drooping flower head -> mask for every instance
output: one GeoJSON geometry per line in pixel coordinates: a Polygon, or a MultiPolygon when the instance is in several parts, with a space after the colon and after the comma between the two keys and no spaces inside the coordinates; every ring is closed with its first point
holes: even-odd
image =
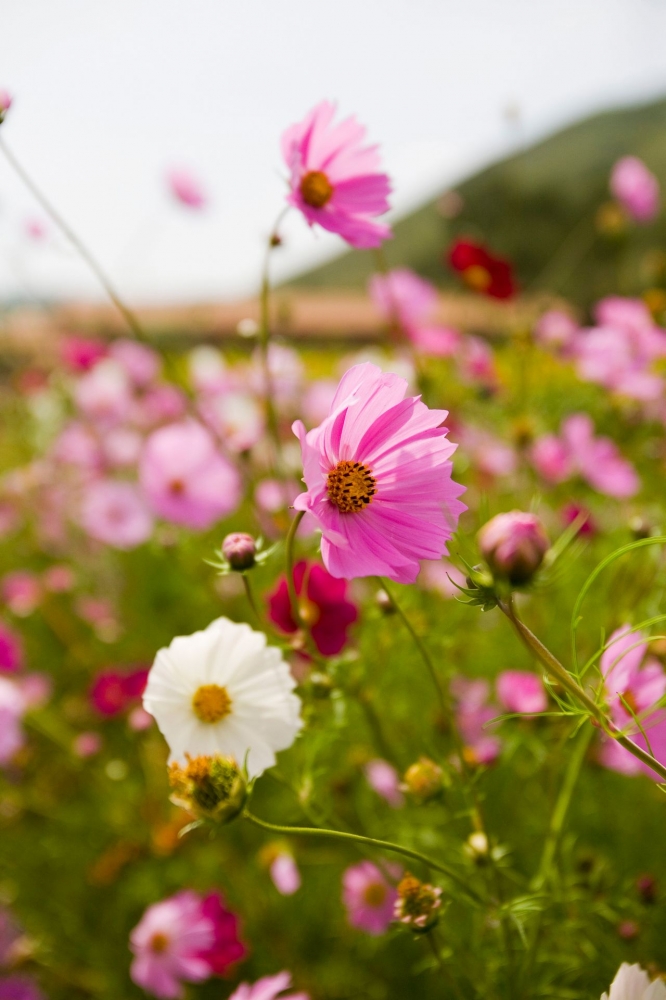
{"type": "Polygon", "coordinates": [[[601,1000],[666,1000],[666,985],[660,978],[651,983],[648,975],[638,964],[630,965],[626,963],[622,963],[610,987],[610,991],[602,995],[601,1000]]]}
{"type": "MultiPolygon", "coordinates": [[[[346,598],[347,586],[344,580],[336,578],[318,564],[301,561],[294,566],[294,584],[299,600],[301,619],[307,627],[319,652],[328,656],[339,654],[347,641],[348,628],[357,620],[358,614],[356,606],[346,598]]],[[[286,578],[282,577],[268,599],[270,619],[284,632],[293,634],[298,628],[293,618],[286,578]]]]}
{"type": "Polygon", "coordinates": [[[468,286],[475,291],[490,297],[500,299],[509,299],[517,292],[511,264],[506,260],[494,254],[484,245],[468,239],[457,239],[450,248],[447,260],[450,267],[460,275],[468,286]]]}
{"type": "Polygon", "coordinates": [[[282,136],[282,153],[290,173],[289,183],[291,192],[287,200],[301,211],[310,225],[318,224],[327,230],[338,234],[352,246],[360,248],[376,247],[391,236],[391,228],[373,219],[389,210],[388,196],[391,189],[388,176],[380,171],[377,147],[363,145],[366,131],[354,118],[349,118],[334,126],[335,105],[325,101],[315,107],[302,122],[289,127],[282,136]]]}
{"type": "Polygon", "coordinates": [[[443,424],[447,411],[430,409],[417,397],[405,397],[408,382],[393,374],[385,374],[374,364],[366,363],[351,368],[341,380],[328,417],[316,428],[308,433],[300,420],[292,426],[300,440],[307,490],[294,500],[295,509],[312,513],[323,533],[321,549],[325,566],[333,576],[348,579],[373,575],[386,576],[400,583],[413,583],[419,571],[419,559],[440,559],[466,506],[457,499],[465,489],[451,479],[451,458],[456,446],[447,440],[447,431],[443,424]]]}
{"type": "Polygon", "coordinates": [[[276,1000],[281,993],[280,1000],[309,1000],[308,994],[302,992],[285,995],[283,991],[290,987],[292,978],[289,972],[284,971],[273,976],[264,977],[253,984],[241,983],[228,1000],[276,1000]]]}
{"type": "Polygon", "coordinates": [[[215,975],[222,975],[230,965],[244,957],[246,949],[238,937],[237,918],[225,909],[219,894],[214,893],[202,899],[197,893],[186,890],[149,907],[130,935],[130,947],[135,956],[130,972],[133,981],[155,996],[164,1000],[176,1000],[184,995],[182,982],[201,982],[215,975]]]}
{"type": "Polygon", "coordinates": [[[632,156],[620,158],[614,166],[611,174],[610,183],[611,192],[634,221],[644,223],[652,221],[659,212],[659,181],[639,158],[632,156]]]}
{"type": "Polygon", "coordinates": [[[231,756],[242,766],[246,759],[249,777],[255,777],[275,763],[275,752],[290,747],[301,727],[300,700],[292,691],[296,685],[279,649],[266,646],[266,636],[246,626],[220,617],[203,630],[189,636],[174,638],[169,647],[159,651],[149,675],[143,702],[145,709],[154,716],[171,749],[170,761],[184,762],[186,755],[231,756]]]}
{"type": "MultiPolygon", "coordinates": [[[[363,861],[348,868],[343,875],[343,900],[350,924],[372,935],[384,934],[394,917],[394,909],[397,898],[397,893],[395,888],[372,862],[363,861]]],[[[396,878],[400,871],[396,868],[396,878]]]]}

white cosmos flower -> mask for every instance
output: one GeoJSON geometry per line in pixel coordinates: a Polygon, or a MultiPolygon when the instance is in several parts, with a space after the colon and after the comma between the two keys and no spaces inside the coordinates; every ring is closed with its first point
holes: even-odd
{"type": "Polygon", "coordinates": [[[631,965],[623,962],[611,985],[609,994],[604,993],[601,1000],[666,1000],[666,985],[661,979],[651,982],[646,972],[637,964],[631,965]]]}
{"type": "Polygon", "coordinates": [[[169,647],[160,649],[150,672],[143,700],[144,708],[154,717],[170,748],[170,760],[183,762],[186,755],[231,755],[241,767],[246,757],[249,777],[255,777],[275,764],[275,752],[290,747],[301,727],[300,699],[292,692],[296,684],[279,649],[267,646],[266,636],[244,624],[220,617],[205,629],[188,636],[174,638],[169,647]]]}

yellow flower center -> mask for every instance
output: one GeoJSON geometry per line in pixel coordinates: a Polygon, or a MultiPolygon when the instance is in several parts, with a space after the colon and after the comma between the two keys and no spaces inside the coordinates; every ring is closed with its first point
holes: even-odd
{"type": "Polygon", "coordinates": [[[232,701],[225,687],[214,684],[199,686],[192,699],[192,707],[194,712],[202,722],[210,724],[217,723],[231,712],[232,701]]]}
{"type": "Polygon", "coordinates": [[[485,268],[479,265],[472,265],[464,271],[463,277],[468,286],[477,291],[485,291],[489,286],[491,282],[491,276],[485,268]]]}
{"type": "Polygon", "coordinates": [[[303,176],[300,185],[301,196],[306,204],[314,208],[321,208],[325,206],[331,198],[334,190],[327,177],[322,171],[310,171],[303,176]]]}
{"type": "Polygon", "coordinates": [[[163,954],[167,949],[169,945],[169,939],[165,933],[157,932],[151,937],[149,945],[151,951],[155,954],[163,954]]]}
{"type": "Polygon", "coordinates": [[[366,886],[363,892],[363,897],[364,901],[368,906],[375,907],[380,907],[385,901],[387,893],[387,889],[384,884],[377,882],[373,882],[366,886]]]}
{"type": "Polygon", "coordinates": [[[342,513],[362,511],[371,501],[376,492],[376,481],[369,468],[361,463],[344,460],[339,462],[327,475],[327,495],[342,513]]]}

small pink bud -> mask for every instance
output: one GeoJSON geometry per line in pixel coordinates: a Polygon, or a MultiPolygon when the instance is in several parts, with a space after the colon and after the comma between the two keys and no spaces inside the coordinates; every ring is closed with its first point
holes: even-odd
{"type": "Polygon", "coordinates": [[[8,111],[12,104],[12,95],[7,90],[0,88],[0,123],[4,120],[5,114],[8,111]]]}
{"type": "Polygon", "coordinates": [[[222,553],[232,569],[241,572],[253,567],[255,563],[256,551],[256,542],[249,534],[237,532],[226,535],[222,545],[222,553]]]}
{"type": "Polygon", "coordinates": [[[520,585],[528,582],[540,566],[549,547],[549,540],[542,523],[536,515],[519,511],[513,511],[497,515],[484,525],[478,535],[481,552],[494,575],[508,579],[511,584],[520,585]]]}
{"type": "Polygon", "coordinates": [[[79,734],[75,739],[73,745],[73,750],[76,755],[81,758],[87,758],[96,755],[101,750],[102,744],[102,740],[98,733],[92,731],[88,731],[79,734]]]}

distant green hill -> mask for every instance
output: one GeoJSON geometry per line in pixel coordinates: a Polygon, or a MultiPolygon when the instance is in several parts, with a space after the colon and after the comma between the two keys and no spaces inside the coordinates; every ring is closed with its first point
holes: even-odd
{"type": "MultiPolygon", "coordinates": [[[[633,226],[623,234],[612,236],[600,234],[595,220],[600,206],[609,200],[608,179],[612,165],[621,155],[638,155],[661,180],[666,201],[666,99],[652,104],[606,112],[582,121],[521,152],[491,166],[457,187],[465,205],[457,217],[447,220],[437,208],[437,198],[395,224],[395,238],[384,246],[389,266],[408,266],[444,288],[457,286],[457,280],[442,263],[442,254],[456,236],[465,234],[483,239],[495,250],[514,262],[522,289],[549,288],[584,306],[610,292],[634,294],[651,285],[666,284],[659,250],[666,247],[666,211],[653,224],[641,227],[633,226]]],[[[294,288],[363,288],[376,265],[371,251],[353,251],[290,282],[294,288]]]]}

